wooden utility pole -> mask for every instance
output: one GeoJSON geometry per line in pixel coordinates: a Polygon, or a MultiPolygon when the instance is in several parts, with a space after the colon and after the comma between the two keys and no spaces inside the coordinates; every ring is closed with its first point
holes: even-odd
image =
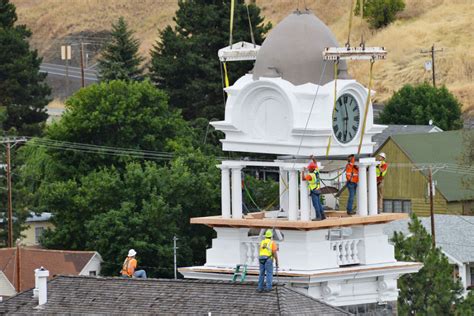
{"type": "Polygon", "coordinates": [[[429,192],[430,206],[431,226],[432,240],[433,248],[437,247],[436,246],[435,227],[434,211],[433,194],[433,187],[432,170],[430,166],[429,171],[429,176],[428,174],[429,180],[429,192]]]}
{"type": "Polygon", "coordinates": [[[7,186],[7,198],[8,220],[8,246],[9,248],[13,247],[13,221],[12,198],[11,175],[11,144],[9,141],[6,145],[6,164],[7,186]]]}
{"type": "Polygon", "coordinates": [[[82,41],[80,44],[80,58],[81,76],[81,87],[85,87],[84,67],[84,44],[82,41]]]}
{"type": "Polygon", "coordinates": [[[431,58],[432,74],[433,87],[437,88],[436,87],[436,83],[435,66],[435,53],[438,52],[442,52],[443,50],[443,48],[439,49],[435,49],[435,45],[433,44],[430,50],[421,50],[421,52],[419,53],[426,54],[431,54],[431,58]]]}

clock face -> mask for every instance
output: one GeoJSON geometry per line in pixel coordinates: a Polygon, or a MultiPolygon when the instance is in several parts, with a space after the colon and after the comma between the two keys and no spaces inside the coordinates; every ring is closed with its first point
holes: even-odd
{"type": "Polygon", "coordinates": [[[353,140],[357,133],[359,129],[360,123],[360,108],[358,103],[354,97],[350,94],[346,93],[341,96],[337,99],[335,110],[333,114],[333,125],[332,125],[334,134],[338,141],[345,144],[353,140]]]}

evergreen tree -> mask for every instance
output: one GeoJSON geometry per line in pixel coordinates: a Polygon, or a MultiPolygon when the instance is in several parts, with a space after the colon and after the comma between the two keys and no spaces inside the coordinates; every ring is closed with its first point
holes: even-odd
{"type": "Polygon", "coordinates": [[[427,125],[431,119],[434,124],[444,130],[453,130],[462,128],[461,109],[461,105],[457,99],[450,93],[446,87],[436,88],[427,83],[416,86],[407,84],[394,94],[388,102],[380,116],[381,123],[390,124],[416,124],[427,125]]]}
{"type": "Polygon", "coordinates": [[[14,5],[7,0],[0,0],[0,108],[7,113],[1,115],[4,120],[2,124],[4,130],[24,135],[37,135],[41,133],[42,127],[48,116],[45,107],[49,101],[50,89],[45,82],[46,74],[40,73],[39,70],[42,59],[39,58],[36,50],[31,50],[27,39],[31,36],[31,32],[23,25],[15,26],[17,18],[14,5]]]}
{"type": "Polygon", "coordinates": [[[402,261],[414,261],[423,263],[423,268],[417,273],[409,274],[402,276],[399,280],[398,285],[400,289],[400,294],[398,300],[399,315],[452,315],[454,305],[462,302],[460,296],[462,289],[460,282],[454,280],[452,275],[453,269],[449,263],[447,257],[443,254],[439,248],[432,248],[432,238],[415,215],[413,213],[411,223],[409,223],[409,229],[410,233],[409,237],[405,236],[401,233],[395,233],[393,240],[395,245],[396,259],[402,261]]]}
{"type": "Polygon", "coordinates": [[[141,78],[143,69],[139,66],[144,59],[138,54],[139,46],[139,41],[133,37],[134,32],[130,30],[124,18],[120,17],[116,24],[112,24],[111,38],[102,51],[98,63],[99,75],[101,79],[106,81],[115,80],[136,80],[141,78]]]}
{"type": "MultiPolygon", "coordinates": [[[[178,10],[174,19],[176,25],[173,29],[170,25],[160,32],[160,38],[154,46],[151,53],[150,77],[155,84],[166,91],[170,97],[170,106],[183,109],[183,114],[186,119],[194,119],[200,117],[222,119],[224,113],[221,72],[217,51],[229,44],[229,34],[230,0],[209,1],[199,0],[184,1],[180,0],[178,10]]],[[[233,42],[244,41],[250,41],[250,33],[246,7],[243,0],[237,0],[235,6],[233,42]]],[[[263,24],[263,19],[260,15],[260,10],[255,4],[249,4],[248,8],[251,22],[254,30],[255,40],[258,45],[262,42],[267,31],[271,28],[271,23],[263,24]]],[[[235,62],[227,65],[231,82],[252,69],[252,62],[235,62]]]]}

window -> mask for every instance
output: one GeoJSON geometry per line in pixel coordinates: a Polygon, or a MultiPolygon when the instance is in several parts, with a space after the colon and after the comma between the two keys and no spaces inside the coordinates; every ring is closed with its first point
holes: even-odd
{"type": "Polygon", "coordinates": [[[40,237],[41,237],[44,231],[44,227],[35,227],[35,243],[38,244],[39,244],[40,237]]]}
{"type": "Polygon", "coordinates": [[[89,276],[96,276],[96,274],[97,276],[96,271],[89,271],[89,276]]]}
{"type": "Polygon", "coordinates": [[[411,200],[394,200],[384,199],[383,202],[383,212],[388,213],[410,213],[412,212],[411,205],[411,200]]]}

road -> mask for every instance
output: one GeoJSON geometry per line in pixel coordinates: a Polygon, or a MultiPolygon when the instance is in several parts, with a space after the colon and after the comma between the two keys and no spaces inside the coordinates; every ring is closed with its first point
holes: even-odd
{"type": "MultiPolygon", "coordinates": [[[[65,65],[46,63],[42,63],[40,67],[40,72],[48,73],[50,75],[62,76],[66,76],[66,69],[65,65]]],[[[92,69],[84,69],[84,77],[86,81],[91,81],[95,82],[99,81],[96,70],[92,69]]],[[[79,67],[75,67],[69,66],[68,69],[68,74],[69,78],[81,79],[81,70],[79,67]]]]}

